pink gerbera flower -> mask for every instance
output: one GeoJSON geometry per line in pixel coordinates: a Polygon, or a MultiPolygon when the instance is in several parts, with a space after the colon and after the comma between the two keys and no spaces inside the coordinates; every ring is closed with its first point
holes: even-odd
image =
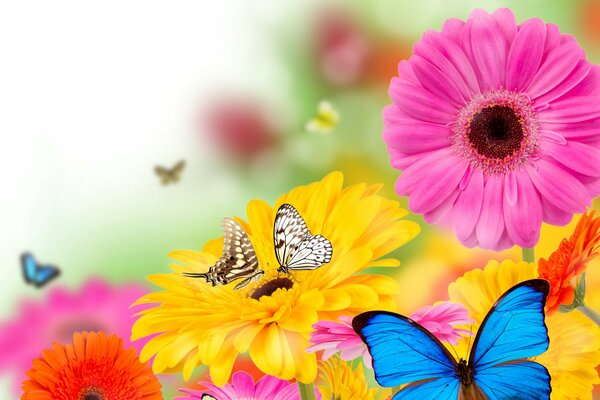
{"type": "MultiPolygon", "coordinates": [[[[19,391],[20,384],[26,379],[25,372],[30,369],[32,360],[38,356],[42,350],[51,346],[53,342],[63,343],[72,341],[73,332],[84,331],[103,331],[108,334],[114,334],[123,338],[127,346],[132,346],[128,339],[131,335],[132,317],[133,312],[129,308],[132,303],[146,292],[147,288],[142,285],[133,285],[112,286],[101,280],[96,279],[89,281],[73,294],[63,288],[57,287],[51,290],[41,302],[27,300],[22,303],[16,319],[0,322],[0,372],[8,372],[15,375],[15,390],[19,391]]],[[[139,351],[145,342],[138,342],[134,345],[139,351]]]]}
{"type": "Polygon", "coordinates": [[[537,19],[530,19],[517,26],[512,12],[504,7],[491,14],[481,10],[474,11],[466,22],[451,18],[444,25],[441,33],[430,31],[415,45],[413,57],[399,64],[399,77],[392,80],[389,92],[394,103],[384,109],[384,138],[392,158],[392,165],[403,172],[396,185],[397,194],[409,197],[409,207],[413,212],[422,213],[428,223],[444,222],[452,226],[459,240],[466,245],[498,250],[517,245],[530,248],[537,243],[542,221],[557,225],[567,224],[575,213],[583,212],[600,190],[600,70],[586,60],[584,51],[571,36],[561,34],[557,26],[537,19]]]}
{"type": "MultiPolygon", "coordinates": [[[[298,389],[296,384],[268,375],[263,376],[259,381],[255,383],[251,375],[243,371],[239,371],[232,376],[231,382],[222,387],[215,386],[212,382],[199,382],[207,388],[207,390],[202,390],[180,389],[181,391],[190,395],[185,397],[178,397],[174,400],[202,399],[203,394],[207,394],[221,400],[300,400],[298,389]]],[[[320,394],[315,392],[317,399],[320,399],[320,394]]]]}
{"type": "MultiPolygon", "coordinates": [[[[350,361],[362,356],[365,366],[372,369],[372,359],[365,344],[352,327],[352,317],[341,316],[339,322],[329,321],[320,321],[312,327],[316,330],[311,333],[310,342],[314,344],[308,348],[306,352],[314,352],[323,350],[322,360],[326,360],[340,351],[340,358],[346,361],[350,361]]],[[[441,341],[456,345],[461,337],[465,334],[470,334],[467,330],[456,328],[456,326],[469,324],[474,322],[468,315],[467,311],[462,305],[449,302],[443,302],[434,306],[427,306],[419,309],[412,314],[410,318],[424,327],[441,341]]]]}

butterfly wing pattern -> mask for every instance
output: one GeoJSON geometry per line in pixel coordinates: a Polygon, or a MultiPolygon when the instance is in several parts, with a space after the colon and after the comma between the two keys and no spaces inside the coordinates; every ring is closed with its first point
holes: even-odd
{"type": "Polygon", "coordinates": [[[486,316],[476,337],[468,363],[461,359],[458,363],[444,346],[429,331],[407,317],[388,312],[374,311],[361,314],[353,319],[353,328],[367,345],[372,356],[375,377],[382,386],[390,387],[408,384],[394,396],[393,400],[435,399],[440,400],[512,400],[520,399],[549,400],[551,391],[550,376],[545,367],[527,359],[547,351],[549,341],[544,320],[544,308],[550,285],[545,280],[535,279],[520,283],[507,291],[495,304],[486,316]]]}
{"type": "Polygon", "coordinates": [[[31,253],[25,253],[21,255],[21,265],[24,279],[26,283],[31,284],[39,288],[41,288],[60,275],[60,271],[57,267],[50,265],[39,265],[31,253]]]}
{"type": "Polygon", "coordinates": [[[279,208],[276,214],[274,228],[274,244],[276,257],[280,266],[278,271],[287,273],[291,270],[311,270],[316,269],[331,261],[333,249],[330,241],[321,235],[312,235],[307,226],[305,221],[296,209],[291,204],[283,204],[279,208]]]}
{"type": "Polygon", "coordinates": [[[203,278],[214,286],[219,284],[224,285],[236,280],[244,279],[234,287],[239,290],[261,276],[264,272],[258,269],[258,263],[256,255],[250,240],[248,236],[243,229],[236,221],[231,218],[225,218],[222,223],[222,227],[224,234],[224,239],[222,255],[213,266],[210,267],[208,272],[204,273],[183,273],[186,277],[203,278]]]}
{"type": "Polygon", "coordinates": [[[201,399],[202,400],[217,400],[216,397],[213,396],[205,393],[203,393],[201,399]]]}

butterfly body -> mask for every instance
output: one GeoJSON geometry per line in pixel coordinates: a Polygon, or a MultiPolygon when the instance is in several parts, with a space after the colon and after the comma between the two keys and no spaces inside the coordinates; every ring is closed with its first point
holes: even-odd
{"type": "Polygon", "coordinates": [[[409,318],[391,312],[375,311],[361,314],[354,318],[353,327],[367,345],[371,354],[376,378],[381,385],[391,387],[408,384],[394,396],[393,400],[435,399],[440,400],[509,400],[517,399],[546,400],[550,398],[550,375],[545,367],[528,359],[546,351],[549,343],[544,318],[545,301],[549,291],[549,285],[545,280],[536,279],[520,283],[509,290],[496,302],[483,321],[474,341],[468,360],[457,360],[429,331],[409,318]]]}
{"type": "Polygon", "coordinates": [[[24,253],[21,257],[21,263],[23,275],[25,282],[33,285],[39,288],[41,288],[60,275],[60,271],[57,267],[50,265],[40,265],[35,259],[31,253],[24,253]]]}

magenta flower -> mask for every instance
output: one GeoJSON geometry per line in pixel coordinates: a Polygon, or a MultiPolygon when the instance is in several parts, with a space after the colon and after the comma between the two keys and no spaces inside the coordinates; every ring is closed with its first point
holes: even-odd
{"type": "MultiPolygon", "coordinates": [[[[178,397],[174,400],[201,399],[203,394],[208,394],[220,400],[300,400],[300,396],[296,384],[267,375],[263,376],[259,381],[255,383],[251,375],[243,371],[239,371],[232,376],[231,383],[221,387],[217,387],[211,382],[199,382],[203,385],[207,387],[207,390],[202,390],[180,389],[181,391],[190,395],[185,397],[178,397]]],[[[320,400],[320,394],[315,390],[316,397],[320,400]]]]}
{"type": "MultiPolygon", "coordinates": [[[[23,302],[16,317],[12,320],[0,322],[0,372],[14,375],[14,390],[20,393],[20,386],[25,378],[25,372],[31,368],[32,360],[40,355],[41,350],[51,347],[52,342],[70,342],[74,331],[96,331],[101,330],[108,334],[116,334],[126,342],[126,346],[132,346],[128,339],[131,333],[133,311],[128,308],[132,303],[148,291],[144,285],[131,285],[113,286],[101,280],[89,280],[77,293],[71,293],[63,288],[57,287],[49,291],[45,298],[38,302],[27,300],[23,302]]],[[[146,341],[139,341],[132,345],[140,351],[146,341]]]]}
{"type": "MultiPolygon", "coordinates": [[[[322,360],[326,360],[340,351],[341,360],[350,361],[362,356],[365,366],[372,369],[372,360],[367,348],[361,338],[352,328],[352,317],[341,316],[339,322],[329,321],[320,321],[312,326],[316,330],[311,333],[310,342],[314,344],[307,348],[306,352],[314,352],[323,350],[322,360]]],[[[458,340],[465,334],[471,334],[468,330],[456,328],[456,326],[469,324],[474,322],[468,315],[467,311],[462,305],[449,302],[443,302],[434,306],[428,306],[421,308],[412,314],[410,318],[424,327],[441,341],[457,346],[458,340]]]]}
{"type": "Polygon", "coordinates": [[[464,306],[450,302],[442,302],[437,305],[431,306],[426,306],[419,309],[411,315],[411,319],[418,323],[428,330],[437,338],[441,341],[449,343],[453,345],[457,345],[459,340],[465,335],[471,335],[469,330],[456,328],[456,326],[471,324],[476,321],[468,317],[468,312],[464,306]]]}
{"type": "Polygon", "coordinates": [[[498,250],[517,245],[530,248],[537,243],[542,221],[556,225],[564,225],[570,221],[573,214],[583,212],[600,190],[600,70],[586,60],[584,51],[571,36],[561,34],[557,26],[532,18],[517,26],[512,12],[504,7],[491,14],[481,10],[474,11],[466,22],[450,18],[440,32],[428,31],[414,47],[414,56],[398,65],[400,77],[392,80],[389,91],[394,103],[384,109],[384,138],[392,159],[392,165],[403,172],[396,184],[397,194],[409,197],[409,209],[422,214],[428,223],[441,222],[451,226],[459,240],[465,245],[498,250]]]}
{"type": "Polygon", "coordinates": [[[314,344],[305,350],[310,353],[323,350],[322,360],[326,360],[340,351],[340,358],[346,361],[350,361],[362,356],[363,362],[366,367],[372,369],[372,360],[367,348],[361,338],[352,328],[352,317],[348,316],[340,316],[338,322],[324,320],[320,321],[313,325],[314,331],[311,333],[310,342],[314,344]]]}

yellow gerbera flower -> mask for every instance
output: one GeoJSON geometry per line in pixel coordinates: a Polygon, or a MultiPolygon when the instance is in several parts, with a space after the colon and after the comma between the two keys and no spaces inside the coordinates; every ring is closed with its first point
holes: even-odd
{"type": "Polygon", "coordinates": [[[311,325],[322,319],[335,319],[343,315],[354,315],[370,309],[395,309],[393,297],[397,289],[395,281],[387,276],[359,273],[372,266],[398,266],[398,260],[380,258],[413,238],[420,230],[416,223],[400,219],[409,213],[395,202],[376,195],[381,186],[355,185],[342,189],[343,177],[341,173],[332,173],[319,182],[296,188],[276,201],[274,208],[260,200],[251,201],[247,206],[248,222],[236,219],[249,236],[264,274],[259,280],[239,290],[234,290],[235,283],[213,287],[200,280],[183,277],[182,272],[206,272],[222,254],[222,238],[208,242],[201,251],[175,251],[169,255],[184,265],[171,265],[174,273],[149,276],[149,280],[165,290],[142,297],[136,304],[161,303],[142,312],[132,331],[132,339],[158,334],[145,345],[140,357],[143,361],[155,356],[152,367],[155,372],[182,371],[185,379],[189,378],[194,368],[201,364],[209,365],[212,381],[218,385],[226,384],[238,354],[248,352],[253,363],[264,373],[286,380],[294,378],[304,383],[313,383],[317,373],[316,355],[306,353],[311,325]],[[276,272],[279,265],[275,257],[273,231],[276,209],[285,202],[293,205],[306,221],[311,232],[325,236],[333,245],[333,256],[330,262],[318,269],[310,271],[293,271],[289,275],[276,272]]]}
{"type": "MultiPolygon", "coordinates": [[[[545,366],[550,373],[552,389],[551,400],[592,399],[592,388],[594,384],[600,383],[595,368],[600,362],[600,328],[575,311],[568,314],[557,313],[546,317],[546,323],[550,340],[549,349],[534,360],[545,366]]],[[[507,290],[516,284],[525,280],[537,278],[537,266],[533,263],[516,263],[506,259],[501,263],[491,260],[483,270],[477,269],[466,273],[449,286],[448,290],[451,301],[463,304],[469,312],[469,316],[477,321],[472,331],[475,332],[485,316],[497,299],[507,290]]]]}
{"type": "Polygon", "coordinates": [[[349,364],[338,357],[340,356],[335,356],[321,363],[319,377],[324,381],[324,385],[319,385],[319,390],[323,399],[348,400],[373,400],[382,398],[389,394],[390,390],[378,390],[374,388],[369,388],[366,380],[362,363],[353,371],[349,364]]]}

